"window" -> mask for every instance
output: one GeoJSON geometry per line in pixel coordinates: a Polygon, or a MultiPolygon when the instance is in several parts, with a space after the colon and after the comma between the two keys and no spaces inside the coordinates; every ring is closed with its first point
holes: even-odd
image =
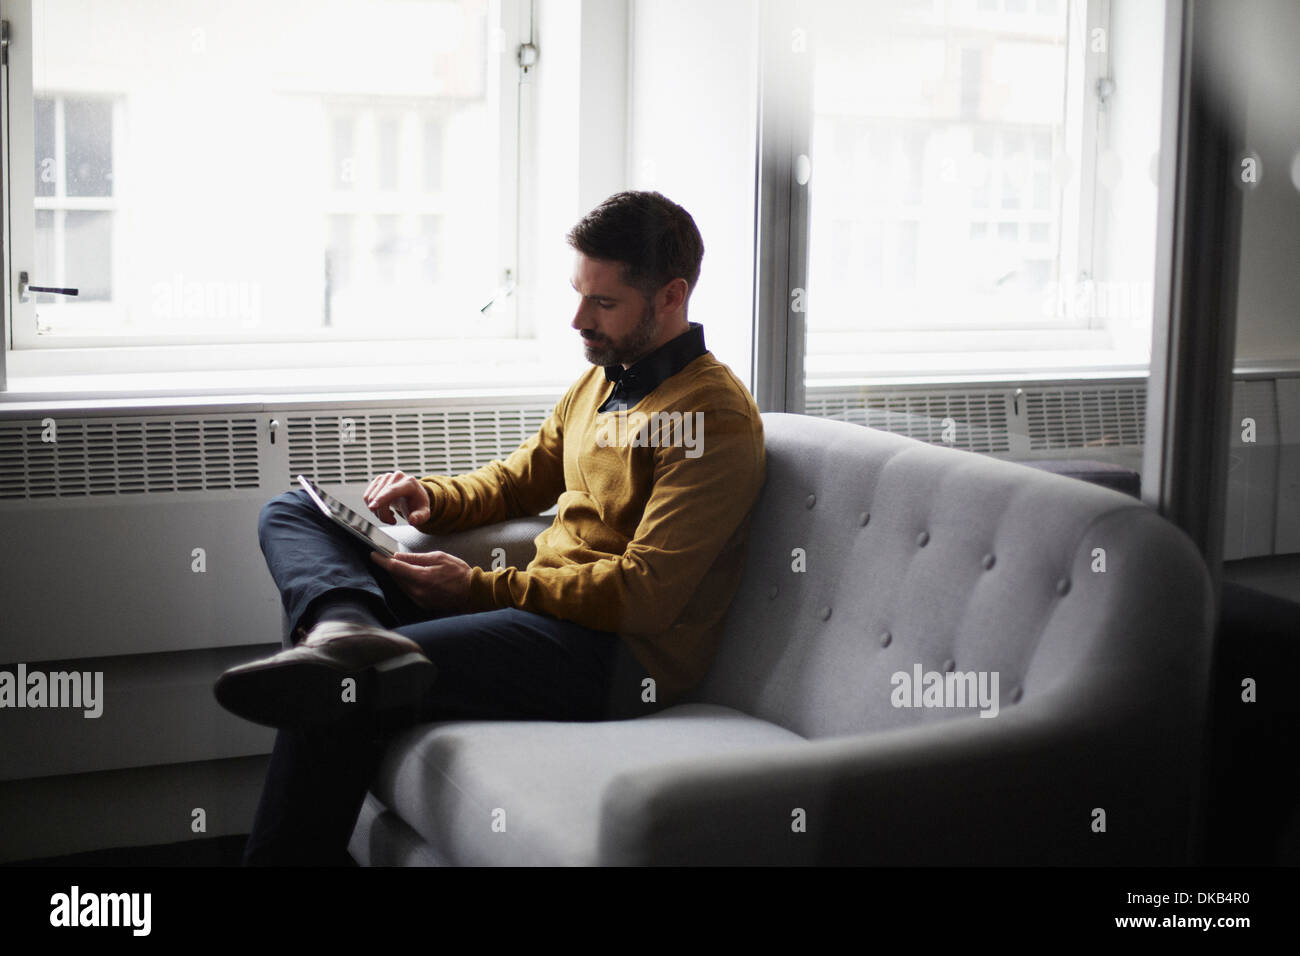
{"type": "MultiPolygon", "coordinates": [[[[1150,269],[1154,262],[1155,184],[1148,174],[1157,139],[1154,113],[1142,121],[1139,106],[1158,94],[1158,69],[1134,67],[1122,77],[1124,100],[1113,104],[1107,0],[950,0],[946,2],[815,0],[808,5],[812,113],[806,311],[808,380],[935,370],[924,356],[949,353],[948,371],[986,371],[992,353],[1066,351],[1089,353],[1082,364],[1144,365],[1150,318],[1150,269]],[[1140,280],[1102,281],[1123,272],[1099,239],[1128,233],[1130,257],[1149,263],[1140,280]]],[[[1125,38],[1131,49],[1160,49],[1159,15],[1137,24],[1148,31],[1125,38]]]]}
{"type": "Polygon", "coordinates": [[[151,0],[132,4],[31,0],[5,5],[14,36],[8,72],[7,149],[34,157],[33,176],[12,175],[9,260],[37,286],[74,287],[80,294],[10,297],[11,345],[16,354],[108,347],[104,361],[110,364],[128,347],[240,346],[355,342],[359,356],[373,343],[516,337],[515,296],[496,294],[517,274],[518,68],[512,64],[526,5],[517,0],[414,0],[398,3],[337,0],[324,10],[284,0],[214,4],[199,0],[151,0]]]}
{"type": "Polygon", "coordinates": [[[326,245],[322,327],[367,332],[377,311],[389,317],[390,328],[417,337],[456,337],[468,312],[482,303],[467,298],[457,310],[431,307],[451,296],[475,293],[486,301],[491,286],[461,289],[457,275],[449,270],[442,242],[447,208],[443,175],[444,127],[452,118],[435,104],[398,107],[373,101],[328,104],[331,145],[327,177],[332,187],[326,200],[328,225],[326,245]]]}
{"type": "Polygon", "coordinates": [[[939,11],[878,3],[873,17],[840,2],[816,6],[811,211],[810,278],[810,325],[815,329],[891,330],[1004,328],[1042,321],[1038,310],[1048,282],[1058,278],[1059,211],[1066,180],[1054,174],[1053,157],[1065,154],[1068,21],[1061,10],[1050,16],[989,12],[963,18],[956,3],[939,11]]]}

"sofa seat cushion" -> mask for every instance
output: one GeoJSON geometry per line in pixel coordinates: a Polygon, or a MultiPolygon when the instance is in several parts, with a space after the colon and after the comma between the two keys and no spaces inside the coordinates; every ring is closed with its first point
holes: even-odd
{"type": "Polygon", "coordinates": [[[544,721],[450,721],[413,727],[393,739],[371,789],[375,796],[427,842],[433,855],[451,865],[598,865],[598,841],[602,802],[608,784],[621,773],[677,760],[736,753],[805,739],[791,731],[723,706],[697,703],[678,705],[636,720],[584,723],[544,721]]]}

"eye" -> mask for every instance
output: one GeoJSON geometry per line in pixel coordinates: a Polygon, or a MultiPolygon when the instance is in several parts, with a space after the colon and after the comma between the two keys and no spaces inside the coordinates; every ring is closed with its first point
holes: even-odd
{"type": "Polygon", "coordinates": [[[615,309],[614,303],[608,302],[602,302],[599,304],[601,309],[608,311],[615,309]]]}

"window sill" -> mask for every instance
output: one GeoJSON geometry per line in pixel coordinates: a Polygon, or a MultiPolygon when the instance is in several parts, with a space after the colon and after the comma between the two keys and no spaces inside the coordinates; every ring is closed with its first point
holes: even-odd
{"type": "Polygon", "coordinates": [[[7,416],[58,409],[110,410],[191,407],[197,408],[316,405],[326,402],[374,402],[393,403],[440,398],[473,401],[509,396],[559,397],[576,376],[566,371],[533,363],[502,363],[490,370],[480,366],[403,366],[332,369],[270,369],[176,373],[145,373],[55,376],[10,378],[7,391],[0,394],[0,412],[7,416]]]}
{"type": "Polygon", "coordinates": [[[805,364],[807,389],[823,387],[996,383],[1051,379],[1146,378],[1149,372],[1149,353],[1147,348],[1125,349],[1089,349],[1006,351],[916,352],[808,356],[805,364]]]}
{"type": "Polygon", "coordinates": [[[588,366],[572,338],[549,337],[543,340],[462,340],[449,342],[292,344],[251,346],[9,351],[7,355],[7,390],[0,393],[0,408],[12,415],[18,408],[146,408],[152,406],[242,406],[347,400],[396,402],[435,397],[476,399],[501,395],[559,395],[588,366]]]}

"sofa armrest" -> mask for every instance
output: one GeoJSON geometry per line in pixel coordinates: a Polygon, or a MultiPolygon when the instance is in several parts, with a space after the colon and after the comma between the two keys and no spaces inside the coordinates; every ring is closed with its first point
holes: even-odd
{"type": "Polygon", "coordinates": [[[398,541],[407,552],[418,553],[440,550],[456,555],[471,565],[486,569],[492,569],[493,551],[499,548],[504,550],[504,567],[524,568],[535,555],[534,538],[553,523],[554,516],[536,516],[513,519],[460,532],[441,535],[428,535],[408,526],[383,529],[398,541]]]}
{"type": "Polygon", "coordinates": [[[1027,707],[1005,710],[997,718],[959,717],[891,731],[786,744],[749,752],[667,763],[623,773],[611,781],[603,799],[599,859],[602,865],[933,865],[1187,864],[1192,782],[1188,752],[1200,747],[1199,735],[1188,728],[1144,727],[1143,741],[1134,741],[1131,723],[1125,735],[1122,721],[1093,721],[1059,707],[1050,712],[1027,707]],[[1106,831],[1097,832],[1097,807],[1105,811],[1106,831]],[[798,830],[798,811],[803,810],[803,831],[798,830]]]}

